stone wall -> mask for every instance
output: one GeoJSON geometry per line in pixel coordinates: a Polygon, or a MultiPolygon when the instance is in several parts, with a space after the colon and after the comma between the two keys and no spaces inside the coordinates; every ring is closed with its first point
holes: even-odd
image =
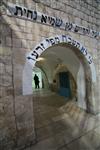
{"type": "Polygon", "coordinates": [[[9,2],[22,5],[23,6],[31,8],[38,11],[49,15],[54,16],[60,17],[69,21],[85,27],[88,27],[95,30],[100,31],[100,5],[97,4],[95,0],[63,0],[33,0],[35,1],[29,0],[4,0],[4,3],[1,2],[0,9],[1,7],[0,22],[0,36],[1,34],[0,41],[0,149],[4,150],[8,150],[12,148],[14,150],[15,146],[20,148],[26,146],[35,142],[34,122],[32,102],[32,96],[22,96],[22,79],[23,69],[25,64],[26,58],[26,53],[32,50],[38,43],[44,39],[44,38],[61,34],[68,34],[74,38],[79,41],[86,47],[93,57],[93,59],[96,69],[97,77],[97,81],[92,87],[94,91],[93,100],[94,100],[95,112],[100,112],[100,104],[99,100],[100,94],[99,90],[100,88],[100,58],[99,60],[100,54],[99,50],[100,48],[100,39],[93,38],[80,34],[62,30],[49,26],[39,24],[35,22],[34,23],[29,21],[7,16],[6,12],[7,6],[7,2],[9,2]]]}
{"type": "MultiPolygon", "coordinates": [[[[32,96],[21,96],[22,94],[22,71],[23,69],[21,64],[23,64],[23,57],[20,58],[21,53],[20,53],[22,49],[20,43],[22,43],[20,39],[17,40],[15,37],[15,33],[8,22],[1,16],[1,20],[2,24],[0,24],[0,33],[1,37],[0,40],[1,41],[0,48],[0,149],[4,150],[8,150],[12,148],[12,150],[13,150],[17,147],[19,149],[34,143],[35,141],[34,121],[33,114],[33,105],[32,96]]],[[[8,19],[8,20],[12,21],[9,19],[8,19]]],[[[16,27],[17,29],[17,24],[16,27]]]]}
{"type": "Polygon", "coordinates": [[[10,2],[17,4],[19,4],[23,6],[28,7],[32,9],[34,9],[43,13],[45,13],[49,15],[53,14],[53,16],[60,16],[66,18],[70,21],[74,23],[77,23],[87,27],[89,26],[92,29],[97,29],[99,32],[100,28],[100,25],[99,27],[100,21],[100,6],[97,2],[96,0],[64,0],[46,0],[48,1],[42,0],[23,0],[25,1],[19,0],[4,0],[7,4],[7,1],[10,2]]]}

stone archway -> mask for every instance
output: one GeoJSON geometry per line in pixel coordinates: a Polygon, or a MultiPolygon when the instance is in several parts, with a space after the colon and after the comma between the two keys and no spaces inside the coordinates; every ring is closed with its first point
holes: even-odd
{"type": "MultiPolygon", "coordinates": [[[[77,57],[79,54],[77,53],[81,53],[81,54],[85,61],[85,65],[86,63],[88,67],[86,68],[90,70],[88,73],[89,77],[85,74],[86,84],[86,100],[87,98],[86,106],[89,111],[90,112],[94,111],[91,109],[93,109],[91,105],[92,105],[92,98],[91,100],[94,90],[93,92],[92,86],[96,81],[96,73],[94,65],[92,58],[92,57],[89,53],[87,49],[79,42],[75,40],[71,37],[67,35],[60,35],[58,36],[47,38],[38,44],[31,52],[26,55],[26,63],[23,72],[23,95],[27,95],[32,94],[32,69],[34,66],[38,58],[44,51],[50,47],[55,46],[53,45],[58,45],[62,43],[65,43],[73,47],[74,47],[77,52],[76,53],[77,57]]],[[[84,66],[84,61],[83,64],[84,66]]]]}

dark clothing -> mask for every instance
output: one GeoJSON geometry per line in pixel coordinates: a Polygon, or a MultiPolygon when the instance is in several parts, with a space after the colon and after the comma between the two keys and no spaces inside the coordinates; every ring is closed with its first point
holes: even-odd
{"type": "Polygon", "coordinates": [[[36,89],[39,88],[39,79],[37,75],[35,74],[34,78],[35,86],[36,89]]]}

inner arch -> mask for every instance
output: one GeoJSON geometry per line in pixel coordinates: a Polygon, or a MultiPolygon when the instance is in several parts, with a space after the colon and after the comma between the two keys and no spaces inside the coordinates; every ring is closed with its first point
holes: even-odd
{"type": "Polygon", "coordinates": [[[28,62],[32,65],[32,67],[34,66],[38,58],[46,49],[50,47],[61,43],[65,43],[70,45],[76,48],[76,50],[79,50],[83,56],[87,61],[90,67],[91,72],[92,76],[91,75],[92,79],[92,82],[96,82],[96,73],[94,65],[92,58],[92,57],[89,53],[87,49],[78,41],[74,39],[68,35],[58,35],[58,36],[47,38],[45,39],[41,42],[29,53],[28,53],[26,57],[28,62]]]}
{"type": "MultiPolygon", "coordinates": [[[[64,73],[64,72],[69,74],[70,86],[70,94],[69,98],[72,99],[77,99],[78,103],[79,106],[85,109],[86,109],[86,104],[85,100],[86,96],[85,85],[85,76],[84,67],[81,61],[80,60],[70,47],[67,45],[57,44],[59,45],[57,45],[50,47],[45,51],[41,54],[40,58],[44,59],[44,62],[43,60],[36,62],[36,66],[37,66],[44,69],[42,70],[45,70],[45,72],[48,78],[50,90],[54,91],[59,94],[63,94],[58,91],[60,91],[59,78],[60,73],[64,73]]],[[[67,88],[65,89],[62,88],[62,90],[67,90],[67,88]]]]}

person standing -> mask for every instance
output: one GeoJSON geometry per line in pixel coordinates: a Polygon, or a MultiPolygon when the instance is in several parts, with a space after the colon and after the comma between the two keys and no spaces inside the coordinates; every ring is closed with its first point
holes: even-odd
{"type": "Polygon", "coordinates": [[[35,88],[36,90],[38,88],[39,90],[39,77],[35,74],[34,78],[35,88]]]}

